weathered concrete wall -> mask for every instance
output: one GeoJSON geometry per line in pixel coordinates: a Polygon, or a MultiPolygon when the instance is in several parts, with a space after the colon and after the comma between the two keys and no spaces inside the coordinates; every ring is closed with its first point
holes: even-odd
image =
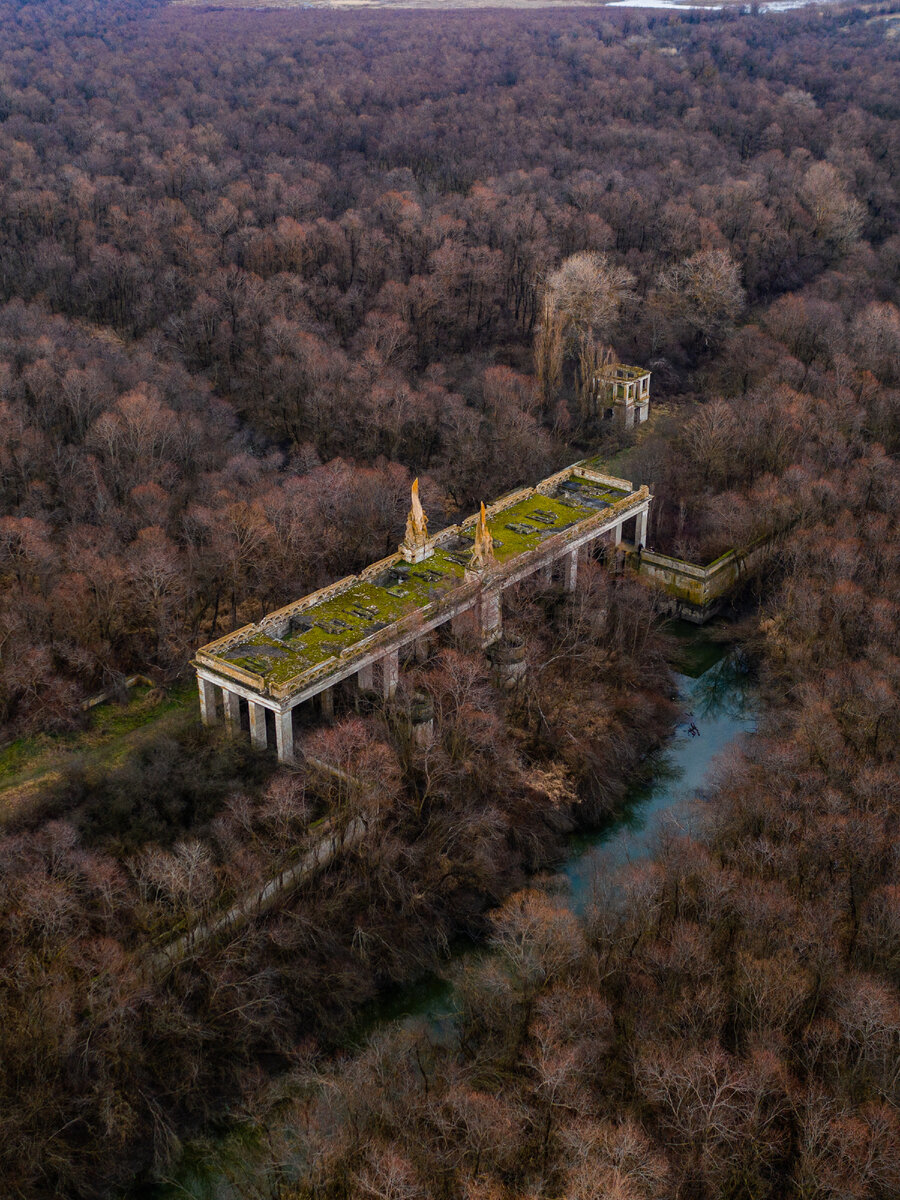
{"type": "Polygon", "coordinates": [[[665,591],[672,601],[671,610],[673,614],[695,623],[703,623],[720,611],[724,599],[737,588],[744,579],[762,566],[773,552],[777,538],[769,537],[742,548],[731,550],[705,567],[654,551],[644,550],[639,555],[633,547],[628,547],[628,564],[640,577],[665,591]]]}
{"type": "Polygon", "coordinates": [[[217,938],[235,933],[250,921],[261,916],[313,874],[326,866],[339,854],[352,849],[362,842],[368,830],[364,817],[353,817],[344,829],[336,830],[330,820],[324,824],[319,835],[298,861],[286,866],[259,888],[241,898],[225,912],[199,921],[194,927],[151,952],[144,962],[150,974],[156,977],[164,976],[179,963],[199,952],[217,938]]]}

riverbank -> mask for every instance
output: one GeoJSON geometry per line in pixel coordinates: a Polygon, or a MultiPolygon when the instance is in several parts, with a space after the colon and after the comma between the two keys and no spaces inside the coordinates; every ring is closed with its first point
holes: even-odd
{"type": "MultiPolygon", "coordinates": [[[[565,856],[547,882],[550,891],[572,914],[581,915],[589,904],[597,875],[603,877],[649,853],[658,824],[665,814],[672,814],[701,787],[714,758],[755,726],[755,714],[746,666],[729,654],[728,644],[716,640],[722,627],[706,631],[675,624],[669,627],[677,642],[678,690],[685,709],[684,718],[665,747],[653,757],[653,778],[630,791],[620,813],[592,832],[569,837],[565,856]]],[[[258,1173],[271,1155],[272,1143],[289,1146],[291,1117],[276,1129],[240,1122],[227,1132],[193,1141],[186,1147],[178,1168],[161,1184],[131,1192],[135,1200],[174,1200],[185,1197],[245,1200],[266,1184],[258,1173]]],[[[372,1003],[358,1021],[351,1040],[357,1053],[388,1029],[425,1027],[440,1040],[451,1036],[460,1014],[459,982],[474,963],[484,959],[484,945],[465,940],[455,945],[452,959],[439,974],[431,974],[372,1003]]],[[[283,1100],[291,1113],[292,1078],[286,1077],[269,1088],[269,1112],[276,1115],[283,1100]]]]}

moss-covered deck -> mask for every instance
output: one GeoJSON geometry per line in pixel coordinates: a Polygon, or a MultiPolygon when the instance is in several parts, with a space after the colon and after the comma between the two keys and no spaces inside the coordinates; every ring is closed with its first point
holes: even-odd
{"type": "MultiPolygon", "coordinates": [[[[399,553],[355,576],[325,589],[199,650],[197,663],[254,689],[280,695],[339,661],[364,654],[370,642],[389,640],[391,628],[418,614],[424,617],[467,584],[466,571],[475,538],[474,516],[428,540],[433,552],[423,561],[409,564],[399,553]]],[[[548,539],[567,532],[634,495],[627,480],[590,479],[579,471],[580,463],[528,491],[512,493],[506,505],[502,500],[489,509],[488,522],[498,566],[506,567],[539,548],[548,539]]]]}

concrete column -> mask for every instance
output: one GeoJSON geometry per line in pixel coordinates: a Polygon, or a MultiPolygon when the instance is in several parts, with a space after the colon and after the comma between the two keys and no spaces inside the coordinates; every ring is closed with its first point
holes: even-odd
{"type": "Polygon", "coordinates": [[[238,736],[240,732],[240,697],[235,693],[223,688],[223,697],[226,727],[230,736],[238,736]]]}
{"type": "Polygon", "coordinates": [[[494,680],[497,686],[505,690],[513,690],[527,672],[524,642],[501,640],[490,647],[487,652],[493,667],[494,680]]]}
{"type": "Polygon", "coordinates": [[[648,511],[645,507],[638,515],[636,521],[636,547],[646,546],[648,515],[648,511]]]}
{"type": "Polygon", "coordinates": [[[539,577],[542,583],[548,585],[552,583],[553,575],[553,563],[549,563],[538,570],[539,577]]]}
{"type": "Polygon", "coordinates": [[[266,708],[261,704],[252,701],[248,702],[250,722],[251,743],[255,749],[263,750],[267,749],[268,744],[266,724],[266,708]]]}
{"type": "Polygon", "coordinates": [[[289,708],[283,712],[275,711],[277,756],[279,761],[283,763],[294,763],[293,712],[289,708]]]}
{"type": "Polygon", "coordinates": [[[394,696],[397,688],[399,676],[399,653],[396,649],[387,653],[382,660],[382,693],[385,699],[389,699],[394,696]]]}
{"type": "Polygon", "coordinates": [[[635,410],[633,404],[626,402],[624,413],[624,424],[626,429],[631,429],[634,425],[635,410]]]}
{"type": "Polygon", "coordinates": [[[571,592],[575,590],[577,579],[578,551],[574,549],[563,556],[564,590],[571,592]]]}
{"type": "Polygon", "coordinates": [[[480,629],[482,644],[486,646],[500,638],[502,631],[502,618],[501,599],[499,590],[493,590],[482,593],[480,601],[480,629]]]}
{"type": "Polygon", "coordinates": [[[330,720],[334,718],[334,691],[333,687],[329,687],[319,693],[320,709],[323,718],[330,720]]]}
{"type": "Polygon", "coordinates": [[[430,639],[427,634],[414,640],[414,655],[416,663],[423,664],[428,660],[430,639]]]}
{"type": "Polygon", "coordinates": [[[434,707],[432,698],[428,695],[420,693],[413,696],[410,712],[410,728],[413,742],[419,747],[424,749],[430,747],[434,740],[434,707]]]}
{"type": "Polygon", "coordinates": [[[218,720],[216,705],[216,686],[198,675],[197,679],[200,702],[201,721],[206,727],[216,724],[218,720]]]}
{"type": "Polygon", "coordinates": [[[612,534],[612,542],[614,550],[622,541],[622,533],[623,523],[619,522],[613,529],[612,534]]]}
{"type": "Polygon", "coordinates": [[[360,691],[370,691],[374,690],[374,665],[370,663],[360,669],[357,673],[357,683],[360,691]]]}

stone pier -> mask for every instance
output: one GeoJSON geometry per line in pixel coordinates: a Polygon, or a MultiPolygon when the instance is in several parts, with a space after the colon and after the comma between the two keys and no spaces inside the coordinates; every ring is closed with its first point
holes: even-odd
{"type": "Polygon", "coordinates": [[[425,693],[416,693],[412,698],[409,716],[410,731],[413,742],[420,748],[427,749],[434,743],[434,704],[432,698],[425,693]]]}
{"type": "Polygon", "coordinates": [[[636,533],[635,544],[638,549],[643,549],[646,545],[647,537],[648,515],[647,510],[644,510],[636,516],[636,533]]]}
{"type": "Polygon", "coordinates": [[[385,699],[391,699],[396,692],[399,680],[399,650],[395,649],[386,654],[381,662],[382,688],[382,694],[385,699]]]}
{"type": "Polygon", "coordinates": [[[499,638],[502,633],[502,611],[500,593],[492,590],[483,592],[479,606],[480,624],[480,638],[482,646],[488,646],[499,638]]]}
{"type": "Polygon", "coordinates": [[[294,762],[293,713],[293,708],[283,711],[275,711],[276,743],[277,755],[280,762],[290,764],[294,762]]]}
{"type": "Polygon", "coordinates": [[[527,666],[524,643],[518,640],[512,641],[501,639],[489,648],[488,656],[492,664],[494,681],[498,687],[508,691],[516,688],[527,673],[527,666]]]}
{"type": "Polygon", "coordinates": [[[216,686],[202,676],[198,676],[198,686],[200,705],[201,721],[206,727],[217,723],[218,719],[216,704],[216,686]]]}
{"type": "Polygon", "coordinates": [[[266,708],[262,704],[250,701],[249,706],[250,728],[251,744],[257,749],[266,749],[268,745],[268,740],[266,718],[266,708]]]}
{"type": "Polygon", "coordinates": [[[236,737],[240,735],[241,727],[240,696],[232,691],[223,688],[222,691],[226,726],[231,736],[236,737]]]}
{"type": "Polygon", "coordinates": [[[575,590],[577,582],[578,558],[578,553],[576,549],[566,554],[563,559],[563,568],[564,590],[571,592],[575,590]]]}

